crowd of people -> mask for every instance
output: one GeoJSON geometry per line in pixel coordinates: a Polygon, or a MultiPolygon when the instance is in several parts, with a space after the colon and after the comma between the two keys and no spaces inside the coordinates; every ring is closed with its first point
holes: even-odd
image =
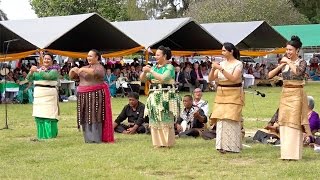
{"type": "Polygon", "coordinates": [[[177,138],[201,136],[205,139],[216,139],[216,149],[221,153],[240,153],[242,149],[242,141],[244,134],[242,111],[244,106],[243,73],[252,74],[257,78],[264,78],[269,79],[275,76],[281,76],[283,84],[279,108],[272,119],[265,128],[266,131],[258,131],[254,139],[263,142],[267,142],[271,139],[276,139],[273,143],[280,139],[281,143],[281,159],[290,160],[298,160],[302,158],[302,144],[320,144],[319,140],[315,135],[320,131],[320,124],[319,115],[313,111],[315,101],[310,97],[308,98],[303,88],[307,70],[307,62],[297,55],[302,45],[298,36],[294,36],[287,43],[285,56],[280,59],[278,64],[269,66],[256,64],[255,68],[240,61],[240,52],[232,43],[223,43],[222,54],[226,60],[219,63],[210,61],[208,57],[203,61],[191,63],[187,60],[183,63],[178,64],[173,58],[169,47],[160,46],[155,53],[156,64],[143,66],[136,61],[130,64],[118,63],[112,63],[107,59],[105,64],[101,63],[101,55],[96,49],[89,50],[87,61],[78,64],[68,63],[61,68],[50,53],[43,53],[43,65],[22,66],[20,70],[15,70],[6,75],[7,80],[16,82],[27,81],[23,90],[22,101],[29,99],[27,91],[33,87],[33,115],[35,119],[37,130],[37,139],[46,139],[58,137],[59,103],[59,94],[57,90],[59,79],[65,79],[77,81],[77,127],[82,130],[85,143],[114,143],[114,132],[126,134],[144,133],[151,134],[153,147],[173,147],[177,138]],[[112,122],[112,115],[111,98],[116,96],[117,90],[116,82],[120,79],[124,79],[124,82],[141,82],[151,82],[148,97],[145,103],[139,101],[140,86],[134,91],[127,92],[128,102],[116,119],[112,122]],[[206,90],[211,81],[216,81],[216,96],[213,102],[213,112],[209,115],[208,102],[202,99],[202,92],[206,90]],[[181,98],[177,92],[183,89],[184,84],[192,84],[195,88],[192,95],[185,95],[182,100],[183,107],[180,107],[181,98]]]}
{"type": "MultiPolygon", "coordinates": [[[[143,93],[145,83],[140,80],[140,74],[144,71],[141,69],[145,66],[135,57],[132,63],[124,63],[122,56],[117,60],[114,58],[106,58],[104,62],[100,61],[106,71],[104,78],[104,80],[109,86],[110,93],[112,98],[119,95],[123,97],[129,92],[143,93]]],[[[217,86],[215,82],[208,79],[211,69],[211,62],[215,60],[213,56],[211,60],[207,55],[202,59],[190,63],[189,58],[185,58],[183,62],[177,62],[174,57],[172,57],[170,63],[175,68],[175,84],[178,88],[178,92],[190,89],[200,88],[203,91],[215,91],[217,86]]],[[[32,82],[26,80],[26,75],[29,73],[31,66],[38,64],[32,64],[22,64],[18,67],[14,69],[9,69],[9,73],[5,75],[0,75],[0,80],[5,78],[9,82],[14,82],[20,85],[18,93],[7,92],[6,96],[9,101],[21,103],[33,103],[33,98],[32,94],[34,86],[32,82]]],[[[275,69],[281,61],[282,57],[280,57],[277,64],[269,63],[243,63],[243,74],[251,75],[254,77],[256,85],[263,85],[282,86],[283,82],[282,73],[278,72],[271,80],[268,76],[268,73],[275,69]]],[[[62,66],[59,65],[55,59],[53,64],[58,70],[60,80],[70,80],[69,73],[74,66],[80,68],[88,65],[87,60],[69,61],[69,60],[62,66]]],[[[310,64],[306,66],[306,71],[303,79],[316,81],[320,80],[320,61],[317,56],[313,56],[310,60],[310,64]]],[[[59,95],[66,99],[71,95],[66,87],[61,86],[59,89],[59,95]]],[[[5,63],[2,68],[8,68],[5,63]]],[[[77,81],[75,85],[79,85],[77,81]]],[[[152,66],[154,64],[148,64],[152,66]]],[[[77,92],[73,92],[74,95],[77,92]]]]}

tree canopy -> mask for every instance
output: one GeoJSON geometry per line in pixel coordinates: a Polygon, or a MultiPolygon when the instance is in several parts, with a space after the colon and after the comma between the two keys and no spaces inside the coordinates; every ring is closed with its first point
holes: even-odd
{"type": "Polygon", "coordinates": [[[318,0],[292,0],[292,1],[294,5],[299,11],[301,13],[307,16],[307,17],[311,23],[320,23],[320,1],[318,0]]]}
{"type": "Polygon", "coordinates": [[[54,0],[56,1],[50,0],[29,0],[31,5],[35,12],[39,17],[55,16],[70,15],[78,14],[91,13],[95,12],[99,14],[105,18],[111,21],[115,21],[132,20],[136,17],[138,17],[141,19],[145,19],[145,17],[141,11],[137,6],[135,0],[54,0]]]}
{"type": "Polygon", "coordinates": [[[222,0],[202,0],[198,2],[191,4],[185,16],[192,17],[196,20],[201,23],[222,22],[249,21],[265,20],[272,25],[297,24],[303,24],[310,23],[306,16],[302,14],[295,8],[293,3],[289,0],[228,0],[220,1],[222,0]]]}
{"type": "Polygon", "coordinates": [[[181,17],[191,17],[201,23],[218,22],[266,20],[271,25],[298,24],[315,23],[320,23],[320,4],[319,0],[222,0],[136,0],[53,0],[29,0],[31,5],[35,12],[39,17],[80,14],[96,12],[105,18],[111,21],[141,20],[146,19],[178,18],[181,17]]]}

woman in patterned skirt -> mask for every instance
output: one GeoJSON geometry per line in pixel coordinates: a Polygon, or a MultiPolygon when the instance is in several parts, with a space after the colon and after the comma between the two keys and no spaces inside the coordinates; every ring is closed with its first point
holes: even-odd
{"type": "Polygon", "coordinates": [[[302,44],[299,37],[295,36],[292,36],[290,41],[287,42],[286,51],[286,55],[282,58],[278,67],[268,73],[270,79],[271,78],[280,72],[282,72],[283,82],[283,87],[281,96],[280,100],[279,113],[279,117],[278,122],[280,126],[281,152],[281,159],[290,160],[298,160],[302,158],[303,132],[307,133],[306,142],[310,141],[312,138],[311,130],[310,130],[308,118],[308,107],[307,98],[306,94],[303,89],[304,81],[304,77],[307,65],[306,61],[299,58],[298,54],[302,44]]]}
{"type": "Polygon", "coordinates": [[[87,58],[89,65],[81,68],[80,69],[76,67],[72,68],[69,73],[70,78],[75,79],[80,79],[80,83],[77,90],[77,116],[78,128],[82,127],[84,139],[86,143],[98,143],[105,142],[110,143],[114,142],[114,134],[112,124],[112,115],[110,99],[110,94],[108,85],[104,82],[105,70],[103,66],[99,62],[101,56],[98,51],[93,49],[94,50],[89,51],[87,58]]]}
{"type": "Polygon", "coordinates": [[[223,153],[230,152],[234,152],[238,153],[241,149],[241,117],[242,109],[244,105],[244,95],[242,85],[242,75],[243,67],[242,62],[238,60],[240,57],[240,53],[233,44],[229,43],[224,43],[222,49],[222,55],[227,59],[220,63],[220,65],[212,61],[212,68],[209,75],[209,81],[213,81],[218,79],[218,83],[217,92],[214,103],[213,110],[211,117],[211,121],[217,121],[216,130],[216,148],[219,152],[223,153]]]}
{"type": "Polygon", "coordinates": [[[175,74],[174,68],[168,60],[171,59],[171,50],[167,47],[161,46],[157,49],[155,57],[157,61],[157,65],[151,67],[148,65],[143,68],[143,73],[141,73],[140,78],[142,80],[150,80],[151,82],[150,90],[146,105],[145,114],[149,116],[149,122],[151,130],[152,142],[155,147],[170,147],[174,145],[175,141],[174,120],[178,115],[180,111],[180,101],[179,96],[176,95],[175,90],[174,84],[175,74]]]}

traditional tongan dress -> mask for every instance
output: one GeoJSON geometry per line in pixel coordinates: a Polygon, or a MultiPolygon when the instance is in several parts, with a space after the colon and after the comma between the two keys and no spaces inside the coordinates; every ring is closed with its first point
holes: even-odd
{"type": "Polygon", "coordinates": [[[304,129],[303,126],[309,127],[308,114],[307,96],[303,89],[304,82],[303,80],[306,69],[307,63],[301,59],[297,59],[294,64],[297,68],[297,74],[292,73],[288,64],[282,70],[282,74],[284,81],[280,102],[279,111],[280,138],[281,144],[281,159],[292,159],[297,160],[302,158],[303,134],[304,129]]]}
{"type": "Polygon", "coordinates": [[[95,64],[84,67],[94,69],[94,74],[93,76],[83,72],[79,73],[80,80],[80,84],[77,90],[77,116],[78,128],[82,126],[83,133],[84,139],[86,143],[97,143],[106,142],[110,143],[114,142],[114,133],[112,125],[112,115],[110,97],[109,87],[103,80],[105,74],[105,70],[103,66],[99,64],[95,64]]]}
{"type": "MultiPolygon", "coordinates": [[[[242,85],[242,78],[239,79],[238,83],[232,82],[225,78],[223,74],[220,71],[218,74],[219,84],[217,88],[217,92],[214,103],[213,110],[211,117],[211,121],[217,121],[216,132],[217,130],[216,143],[216,149],[231,152],[240,152],[241,146],[241,140],[242,136],[241,131],[241,117],[242,109],[244,105],[244,95],[242,85]]],[[[238,69],[242,72],[243,67],[242,62],[238,61],[232,64],[226,64],[227,61],[224,61],[220,64],[224,70],[231,74],[237,69],[238,69]]]]}
{"type": "Polygon", "coordinates": [[[37,135],[38,139],[44,139],[55,138],[58,133],[58,125],[57,127],[59,113],[58,98],[57,82],[59,75],[57,70],[53,69],[51,70],[36,72],[35,71],[32,75],[28,74],[27,79],[30,81],[34,81],[34,92],[33,111],[33,115],[35,119],[37,126],[37,135]]]}
{"type": "Polygon", "coordinates": [[[146,105],[145,112],[145,116],[149,115],[149,120],[150,126],[153,145],[157,147],[165,146],[168,147],[173,146],[175,142],[174,121],[178,117],[180,110],[180,97],[176,94],[174,86],[175,73],[174,68],[171,64],[167,64],[162,67],[158,68],[155,66],[152,68],[154,72],[156,72],[165,76],[164,82],[160,83],[156,80],[154,76],[149,73],[147,75],[147,79],[151,80],[151,84],[149,94],[146,105]]]}

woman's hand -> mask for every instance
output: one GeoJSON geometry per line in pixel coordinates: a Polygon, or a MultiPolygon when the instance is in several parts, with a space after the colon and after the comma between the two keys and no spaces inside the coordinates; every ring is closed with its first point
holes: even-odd
{"type": "Polygon", "coordinates": [[[280,64],[287,64],[291,62],[291,60],[286,57],[284,57],[280,60],[280,64]]]}
{"type": "Polygon", "coordinates": [[[147,65],[143,67],[142,70],[143,72],[147,73],[151,71],[152,70],[150,65],[147,65]]]}
{"type": "Polygon", "coordinates": [[[212,62],[211,66],[214,70],[215,69],[221,70],[222,68],[218,63],[214,62],[212,62]]]}
{"type": "Polygon", "coordinates": [[[37,72],[38,70],[37,66],[32,66],[30,69],[31,72],[34,73],[32,72],[37,72]]]}
{"type": "Polygon", "coordinates": [[[78,74],[79,74],[79,68],[77,67],[73,67],[70,71],[75,73],[78,74]]]}

